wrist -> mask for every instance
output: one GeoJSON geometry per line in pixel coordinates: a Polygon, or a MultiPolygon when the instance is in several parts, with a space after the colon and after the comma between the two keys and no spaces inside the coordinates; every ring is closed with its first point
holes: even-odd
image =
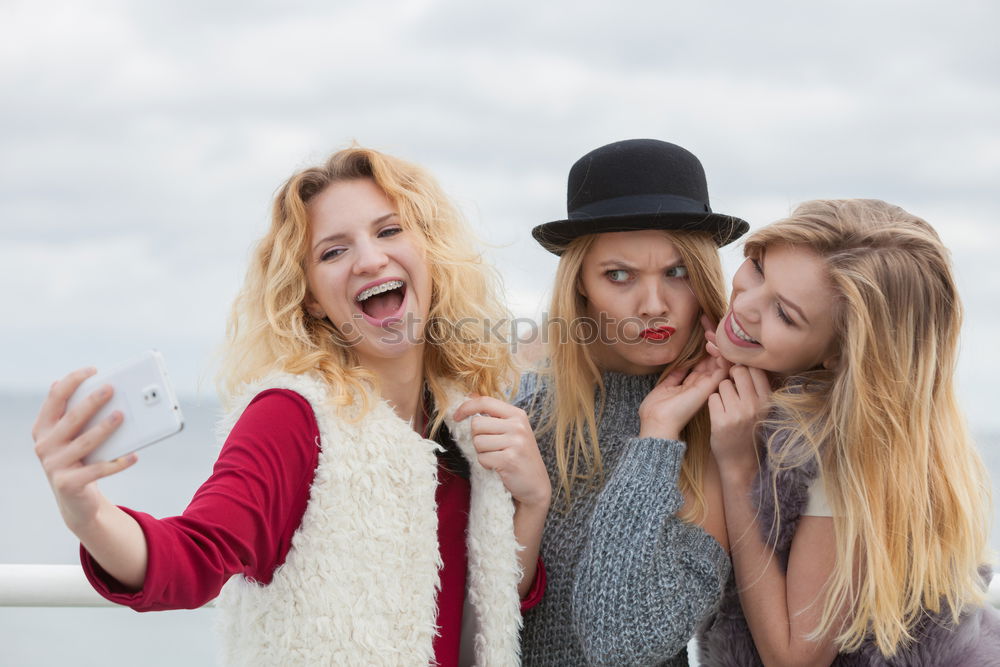
{"type": "Polygon", "coordinates": [[[667,440],[680,440],[680,434],[681,428],[668,424],[648,423],[644,422],[640,424],[639,438],[655,438],[667,440]]]}
{"type": "Polygon", "coordinates": [[[67,528],[82,541],[91,536],[100,534],[107,512],[100,503],[95,507],[87,507],[83,509],[69,505],[60,504],[60,512],[67,528]]]}
{"type": "Polygon", "coordinates": [[[745,460],[742,461],[731,460],[727,461],[717,461],[721,480],[724,486],[737,487],[749,487],[759,471],[759,465],[756,460],[749,461],[745,460]]]}
{"type": "Polygon", "coordinates": [[[514,497],[514,503],[515,511],[522,514],[528,513],[544,515],[548,512],[551,501],[551,492],[543,494],[539,494],[534,497],[521,499],[514,497]]]}

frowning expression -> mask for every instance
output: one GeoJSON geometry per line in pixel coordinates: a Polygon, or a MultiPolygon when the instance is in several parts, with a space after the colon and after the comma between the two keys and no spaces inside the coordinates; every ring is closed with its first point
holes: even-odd
{"type": "MultiPolygon", "coordinates": [[[[588,316],[599,324],[602,339],[594,342],[591,349],[602,369],[635,374],[655,373],[677,358],[696,329],[700,306],[688,280],[687,268],[678,250],[665,233],[659,230],[642,230],[598,234],[583,258],[578,288],[586,303],[588,316]]],[[[696,335],[703,335],[699,327],[696,335]]]]}
{"type": "Polygon", "coordinates": [[[310,225],[310,242],[306,271],[309,293],[305,305],[311,316],[328,318],[354,346],[362,364],[374,364],[380,359],[397,359],[408,354],[421,354],[423,330],[430,306],[431,277],[417,231],[404,228],[395,206],[371,179],[358,179],[333,183],[309,200],[307,208],[310,225]]]}

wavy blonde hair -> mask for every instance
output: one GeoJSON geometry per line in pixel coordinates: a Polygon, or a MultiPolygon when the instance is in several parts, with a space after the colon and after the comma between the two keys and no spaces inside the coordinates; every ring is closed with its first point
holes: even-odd
{"type": "MultiPolygon", "coordinates": [[[[579,237],[570,243],[561,256],[557,271],[547,327],[547,355],[551,363],[544,369],[553,390],[546,393],[547,405],[541,410],[546,417],[539,426],[538,434],[552,433],[554,443],[560,494],[570,504],[574,485],[581,483],[596,484],[604,472],[597,428],[606,397],[602,376],[589,345],[581,339],[575,326],[566,325],[588,320],[586,301],[579,289],[583,260],[597,236],[592,234],[579,237]]],[[[726,311],[726,290],[717,246],[709,233],[693,232],[676,233],[663,230],[663,234],[676,248],[688,270],[689,283],[703,313],[718,321],[726,311]]],[[[688,445],[681,471],[681,489],[695,500],[681,518],[700,521],[706,514],[707,508],[701,485],[710,456],[710,424],[707,407],[699,411],[681,433],[688,445]]],[[[664,369],[662,377],[676,369],[691,368],[706,355],[703,336],[697,335],[697,330],[689,337],[677,358],[664,369]]]]}
{"type": "MultiPolygon", "coordinates": [[[[220,392],[228,401],[242,385],[278,369],[295,374],[313,372],[330,385],[333,403],[339,408],[358,405],[352,416],[358,418],[370,408],[372,393],[378,391],[375,375],[360,365],[354,350],[330,321],[309,316],[305,307],[308,291],[305,269],[310,239],[309,201],[333,183],[367,178],[376,184],[396,208],[402,228],[413,231],[424,251],[432,282],[431,302],[425,331],[424,378],[437,406],[445,406],[445,382],[457,382],[464,391],[497,396],[517,379],[508,342],[490,334],[488,323],[510,320],[499,296],[499,278],[485,262],[471,240],[475,237],[457,210],[428,172],[410,163],[367,148],[354,146],[334,153],[325,163],[294,173],[279,190],[273,202],[271,226],[254,249],[245,281],[232,307],[228,330],[228,341],[219,378],[220,392]]],[[[434,417],[435,429],[444,417],[440,413],[434,417]]]]}
{"type": "Polygon", "coordinates": [[[925,610],[948,613],[955,622],[965,605],[983,602],[983,583],[976,568],[988,561],[988,525],[982,518],[991,506],[988,477],[968,433],[953,384],[962,314],[947,250],[930,224],[898,207],[878,200],[832,200],[804,202],[790,217],[759,230],[745,242],[745,255],[758,258],[773,244],[807,248],[821,257],[836,295],[834,327],[837,356],[833,370],[813,369],[788,380],[774,395],[775,410],[764,425],[773,469],[786,469],[817,460],[833,511],[836,540],[836,564],[828,586],[817,637],[831,631],[839,610],[846,608],[852,613],[834,640],[841,652],[854,651],[869,634],[886,657],[916,638],[910,632],[925,610]],[[804,443],[804,447],[780,448],[778,442],[804,443]]]}

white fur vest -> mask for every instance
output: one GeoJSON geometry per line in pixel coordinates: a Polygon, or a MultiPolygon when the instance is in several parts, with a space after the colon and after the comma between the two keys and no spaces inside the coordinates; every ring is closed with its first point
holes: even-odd
{"type": "MultiPolygon", "coordinates": [[[[276,569],[271,583],[265,586],[238,576],[229,580],[218,600],[226,665],[427,665],[434,661],[432,643],[436,628],[439,557],[435,495],[437,483],[437,444],[416,434],[384,401],[377,401],[372,410],[355,424],[339,418],[327,402],[326,385],[311,376],[275,374],[248,388],[222,427],[227,434],[254,396],[269,388],[289,389],[303,396],[312,406],[320,432],[319,459],[306,508],[283,565],[276,569]]],[[[455,442],[470,463],[471,500],[467,540],[469,566],[467,600],[475,613],[476,629],[473,648],[478,666],[519,665],[519,633],[521,618],[517,585],[521,575],[513,529],[513,503],[498,475],[481,467],[475,455],[468,420],[456,424],[450,417],[463,398],[457,391],[449,397],[446,422],[455,442]]]]}

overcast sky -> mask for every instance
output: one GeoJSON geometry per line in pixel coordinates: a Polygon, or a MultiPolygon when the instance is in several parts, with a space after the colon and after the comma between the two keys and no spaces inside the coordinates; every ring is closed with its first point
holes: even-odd
{"type": "MultiPolygon", "coordinates": [[[[491,247],[517,315],[540,312],[556,262],[529,239],[531,225],[565,216],[565,175],[575,158],[600,145],[624,138],[653,137],[678,143],[698,154],[706,168],[714,210],[745,217],[755,228],[781,217],[802,200],[820,197],[879,197],[901,205],[934,223],[952,249],[967,313],[959,382],[975,430],[1000,430],[998,398],[1000,307],[1000,52],[995,34],[1000,18],[997,2],[957,0],[922,9],[909,2],[549,2],[220,2],[0,1],[0,303],[0,389],[44,391],[52,380],[80,364],[113,364],[152,346],[161,349],[181,391],[212,396],[212,353],[222,341],[229,304],[243,275],[248,249],[266,226],[270,199],[283,178],[353,140],[416,161],[435,173],[491,247]]],[[[726,267],[736,268],[739,248],[726,250],[726,267]]]]}

